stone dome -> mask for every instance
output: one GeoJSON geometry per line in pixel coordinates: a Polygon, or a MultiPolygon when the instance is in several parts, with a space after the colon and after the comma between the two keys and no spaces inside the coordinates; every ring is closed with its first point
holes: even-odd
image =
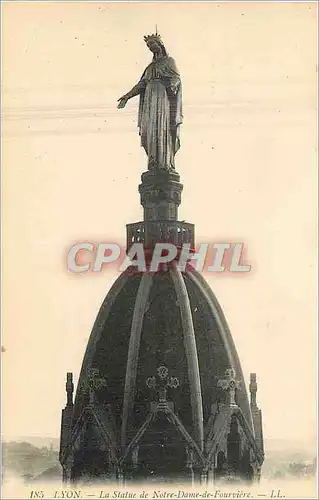
{"type": "MultiPolygon", "coordinates": [[[[255,374],[251,374],[250,389],[251,399],[249,403],[238,355],[223,312],[215,296],[202,276],[189,263],[184,272],[180,270],[176,260],[165,265],[157,273],[139,272],[132,266],[119,276],[105,298],[95,321],[83,361],[74,404],[72,373],[67,374],[67,404],[62,411],[60,457],[65,484],[95,479],[105,481],[170,480],[202,481],[231,476],[252,480],[259,479],[263,456],[262,417],[256,402],[257,383],[255,374]]],[[[140,243],[149,259],[158,242],[174,244],[179,251],[186,245],[194,252],[194,225],[176,219],[182,189],[177,172],[163,172],[159,170],[142,174],[142,183],[139,187],[145,220],[127,225],[127,250],[140,243]]]]}
{"type": "Polygon", "coordinates": [[[219,399],[218,380],[223,378],[227,368],[233,368],[240,383],[236,395],[237,403],[252,430],[252,418],[243,376],[235,346],[223,312],[214,294],[204,279],[191,265],[183,272],[179,271],[176,265],[172,264],[164,271],[151,274],[137,272],[134,267],[121,274],[112,286],[101,307],[92,330],[83,362],[74,405],[73,418],[74,425],[89,402],[88,377],[93,368],[104,382],[96,392],[97,403],[108,404],[113,420],[113,439],[117,449],[124,449],[146,419],[152,402],[158,400],[155,379],[160,368],[176,381],[167,388],[167,400],[173,405],[174,411],[189,434],[199,446],[203,447],[205,436],[205,428],[210,418],[212,405],[219,399]]]}

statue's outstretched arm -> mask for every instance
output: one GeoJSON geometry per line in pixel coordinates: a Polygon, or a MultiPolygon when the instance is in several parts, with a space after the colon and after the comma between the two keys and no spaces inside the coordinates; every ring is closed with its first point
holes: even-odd
{"type": "Polygon", "coordinates": [[[143,79],[141,79],[130,91],[118,99],[119,103],[118,107],[120,108],[124,107],[127,101],[131,98],[140,94],[142,90],[144,90],[146,85],[146,81],[143,79]]]}
{"type": "Polygon", "coordinates": [[[122,96],[128,99],[129,99],[140,94],[141,91],[145,89],[146,83],[147,82],[143,79],[142,79],[124,96],[122,96]]]}

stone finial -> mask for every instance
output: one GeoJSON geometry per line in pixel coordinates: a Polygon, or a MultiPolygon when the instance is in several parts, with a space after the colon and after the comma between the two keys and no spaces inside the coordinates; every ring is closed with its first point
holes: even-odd
{"type": "Polygon", "coordinates": [[[250,403],[252,407],[257,407],[256,398],[257,388],[256,373],[251,373],[250,376],[250,382],[249,386],[250,396],[250,403]]]}
{"type": "Polygon", "coordinates": [[[168,368],[165,366],[160,366],[157,368],[157,372],[156,376],[152,376],[147,378],[146,382],[147,388],[158,389],[159,398],[159,402],[162,403],[166,402],[166,394],[167,388],[177,388],[179,385],[179,379],[176,377],[168,377],[168,368]]]}
{"type": "Polygon", "coordinates": [[[67,405],[68,407],[73,406],[73,395],[74,389],[73,378],[73,374],[72,372],[68,372],[67,375],[66,387],[67,397],[67,405]]]}
{"type": "Polygon", "coordinates": [[[99,370],[96,368],[91,368],[88,373],[87,386],[88,384],[89,394],[89,401],[92,405],[95,401],[95,392],[100,389],[107,386],[106,381],[103,377],[100,377],[99,370]]]}
{"type": "Polygon", "coordinates": [[[223,379],[218,380],[217,388],[218,387],[222,388],[227,394],[228,396],[228,401],[227,401],[229,406],[237,407],[236,398],[236,391],[239,387],[239,383],[240,382],[235,379],[236,374],[234,369],[230,368],[229,368],[225,370],[225,378],[223,379]]]}

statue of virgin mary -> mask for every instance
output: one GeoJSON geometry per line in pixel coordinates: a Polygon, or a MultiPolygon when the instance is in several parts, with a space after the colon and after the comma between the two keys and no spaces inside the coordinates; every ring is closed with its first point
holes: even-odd
{"type": "Polygon", "coordinates": [[[175,169],[174,157],[180,146],[179,128],[183,120],[182,111],[182,89],[180,76],[173,58],[168,55],[160,36],[157,33],[143,37],[149,49],[153,54],[153,60],[146,68],[139,82],[126,94],[119,99],[118,108],[123,108],[129,99],[140,94],[138,118],[138,124],[142,147],[144,148],[148,157],[148,170],[161,169],[170,171],[175,169]]]}

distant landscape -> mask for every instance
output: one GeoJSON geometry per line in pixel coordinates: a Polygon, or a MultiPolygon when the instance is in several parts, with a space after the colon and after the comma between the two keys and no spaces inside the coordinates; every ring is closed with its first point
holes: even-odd
{"type": "MultiPolygon", "coordinates": [[[[58,480],[61,476],[62,470],[58,459],[59,451],[59,439],[55,438],[37,437],[29,436],[12,439],[8,439],[2,443],[3,471],[3,481],[14,476],[26,482],[30,482],[47,478],[51,480],[58,480]]],[[[293,477],[308,477],[316,475],[317,465],[317,458],[316,439],[308,443],[294,443],[290,441],[280,440],[267,440],[265,444],[266,456],[262,471],[263,478],[278,479],[293,477]]]]}
{"type": "Polygon", "coordinates": [[[2,476],[4,481],[11,479],[13,477],[18,478],[26,482],[33,480],[43,473],[52,471],[52,476],[61,476],[61,467],[58,458],[59,454],[58,450],[59,444],[59,440],[55,439],[49,440],[38,438],[22,438],[21,440],[13,441],[6,441],[2,443],[2,465],[3,471],[2,476]]]}

